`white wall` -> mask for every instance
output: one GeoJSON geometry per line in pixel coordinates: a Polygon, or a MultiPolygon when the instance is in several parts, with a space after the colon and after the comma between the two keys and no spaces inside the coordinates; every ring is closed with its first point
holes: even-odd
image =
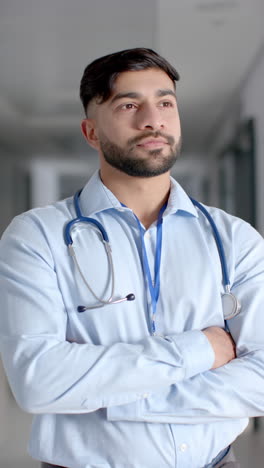
{"type": "Polygon", "coordinates": [[[255,119],[256,131],[256,182],[257,204],[257,228],[264,236],[264,186],[263,182],[264,176],[264,45],[254,63],[251,71],[241,91],[241,118],[248,118],[252,117],[255,119]]]}
{"type": "Polygon", "coordinates": [[[257,200],[256,221],[256,226],[260,233],[264,236],[264,207],[263,203],[264,197],[264,186],[263,182],[264,174],[264,104],[263,100],[264,92],[264,46],[253,62],[251,67],[246,77],[242,81],[241,87],[235,92],[228,108],[219,125],[213,141],[210,146],[209,150],[211,161],[211,179],[214,181],[213,186],[214,189],[211,195],[211,202],[216,205],[219,203],[218,194],[219,158],[218,160],[219,153],[233,138],[237,128],[238,123],[248,118],[253,118],[255,122],[256,134],[256,196],[257,200]]]}

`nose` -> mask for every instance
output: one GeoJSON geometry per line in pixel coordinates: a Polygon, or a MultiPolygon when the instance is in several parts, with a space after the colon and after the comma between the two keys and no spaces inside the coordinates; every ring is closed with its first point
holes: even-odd
{"type": "Polygon", "coordinates": [[[165,128],[165,123],[162,115],[160,109],[159,109],[154,105],[148,104],[143,105],[137,114],[137,122],[136,122],[138,129],[142,130],[146,129],[150,129],[155,131],[161,129],[165,128]]]}

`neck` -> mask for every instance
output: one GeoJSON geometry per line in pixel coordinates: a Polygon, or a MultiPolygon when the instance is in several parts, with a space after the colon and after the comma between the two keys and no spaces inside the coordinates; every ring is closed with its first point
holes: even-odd
{"type": "Polygon", "coordinates": [[[115,169],[111,168],[106,171],[101,168],[100,175],[104,184],[117,198],[121,202],[131,209],[145,227],[147,229],[158,217],[159,211],[168,199],[170,190],[170,175],[168,172],[161,175],[149,178],[142,178],[130,176],[115,169]]]}

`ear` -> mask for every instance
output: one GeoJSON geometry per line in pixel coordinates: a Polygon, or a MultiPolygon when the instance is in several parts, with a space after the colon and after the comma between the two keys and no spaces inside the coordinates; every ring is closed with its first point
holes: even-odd
{"type": "Polygon", "coordinates": [[[81,123],[81,129],[84,136],[87,141],[93,148],[98,150],[99,148],[99,142],[97,134],[96,123],[94,119],[85,118],[81,123]]]}

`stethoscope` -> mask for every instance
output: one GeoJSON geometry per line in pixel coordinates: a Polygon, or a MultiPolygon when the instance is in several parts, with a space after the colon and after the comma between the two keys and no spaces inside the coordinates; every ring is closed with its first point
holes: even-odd
{"type": "MultiPolygon", "coordinates": [[[[89,306],[79,305],[77,308],[78,312],[83,312],[87,310],[98,308],[108,305],[117,304],[126,301],[131,301],[135,300],[135,296],[132,292],[121,298],[114,298],[115,284],[115,275],[111,247],[107,233],[102,224],[93,218],[83,216],[81,212],[79,200],[81,190],[74,195],[74,205],[76,213],[76,217],[66,224],[64,232],[65,240],[66,245],[80,275],[86,286],[95,299],[99,303],[89,306]],[[87,281],[81,269],[74,250],[72,237],[71,235],[72,229],[79,223],[84,223],[92,225],[97,229],[101,236],[105,249],[110,270],[111,291],[108,299],[105,299],[98,297],[87,281]]],[[[190,198],[194,206],[198,208],[201,211],[208,221],[211,227],[217,247],[221,265],[224,289],[224,293],[222,295],[222,300],[224,319],[228,320],[236,316],[241,311],[241,305],[239,301],[231,291],[226,259],[222,241],[219,232],[213,219],[209,213],[202,204],[192,198],[190,198]]]]}

